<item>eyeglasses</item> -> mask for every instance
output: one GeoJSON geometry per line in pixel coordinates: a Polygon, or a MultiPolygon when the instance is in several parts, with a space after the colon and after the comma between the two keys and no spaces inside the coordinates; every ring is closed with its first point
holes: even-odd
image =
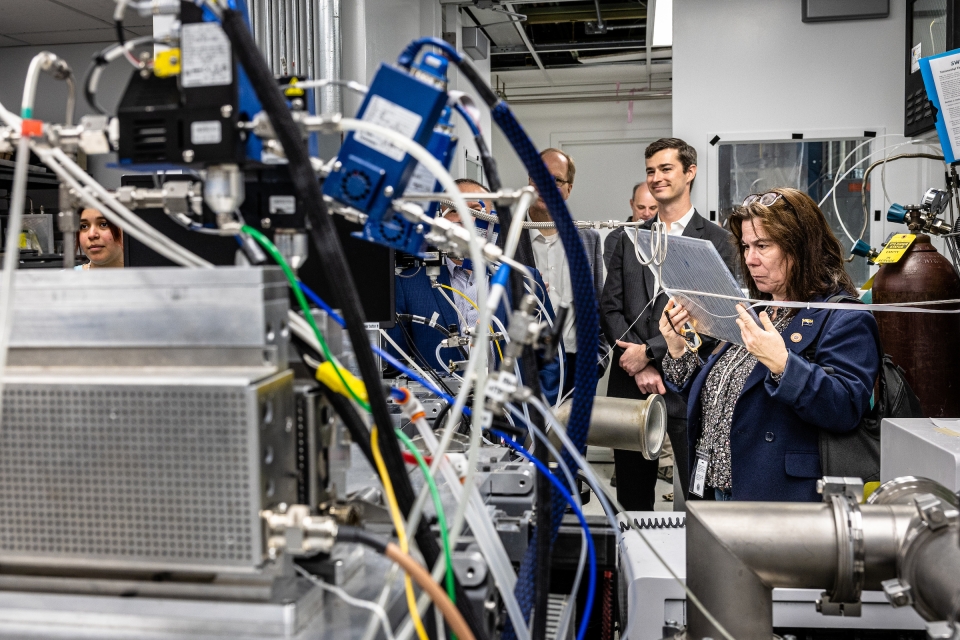
{"type": "Polygon", "coordinates": [[[741,205],[745,207],[758,202],[762,205],[768,207],[774,204],[778,199],[782,198],[782,194],[775,192],[769,192],[761,194],[754,194],[748,195],[743,201],[741,205]]]}
{"type": "MultiPolygon", "coordinates": [[[[561,188],[565,184],[572,184],[572,181],[566,180],[560,177],[552,176],[558,188],[561,188]]],[[[535,186],[533,178],[529,176],[528,181],[531,186],[535,186]]]]}

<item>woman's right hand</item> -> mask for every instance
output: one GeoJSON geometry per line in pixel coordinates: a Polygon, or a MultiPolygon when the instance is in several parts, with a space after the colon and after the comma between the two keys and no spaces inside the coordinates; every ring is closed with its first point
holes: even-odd
{"type": "Polygon", "coordinates": [[[659,329],[667,344],[668,350],[672,358],[677,359],[683,356],[686,350],[686,341],[678,332],[690,319],[689,314],[683,306],[671,298],[665,308],[659,323],[659,329]]]}

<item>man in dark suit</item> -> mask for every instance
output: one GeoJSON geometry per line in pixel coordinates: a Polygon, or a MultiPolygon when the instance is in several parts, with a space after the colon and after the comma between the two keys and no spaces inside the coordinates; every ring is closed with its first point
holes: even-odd
{"type": "MultiPolygon", "coordinates": [[[[572,307],[573,293],[565,250],[555,227],[540,229],[533,229],[529,232],[536,265],[547,286],[549,295],[555,309],[563,306],[570,307],[562,333],[565,362],[562,395],[566,395],[572,388],[578,352],[575,333],[576,315],[572,307]]],[[[576,169],[573,158],[559,149],[549,148],[542,151],[540,155],[553,177],[564,200],[568,199],[573,187],[576,169]]],[[[602,247],[599,234],[595,229],[580,229],[579,233],[593,274],[594,285],[598,301],[603,285],[602,247]]],[[[533,222],[553,222],[542,198],[538,197],[537,201],[530,207],[528,213],[533,222]]],[[[583,357],[592,364],[600,357],[598,353],[583,357]]],[[[603,366],[599,367],[598,376],[603,374],[603,366]]]]}
{"type": "MultiPolygon", "coordinates": [[[[611,373],[608,386],[608,396],[641,399],[652,393],[663,394],[668,410],[668,434],[674,449],[675,468],[685,497],[689,487],[689,472],[687,468],[686,403],[676,394],[666,390],[662,376],[662,359],[667,352],[666,343],[659,331],[659,320],[668,299],[662,292],[655,298],[653,274],[636,260],[631,234],[622,232],[611,255],[601,301],[601,322],[609,343],[613,345],[611,373]]],[[[729,232],[703,218],[691,204],[690,191],[697,172],[696,151],[683,141],[675,138],[664,138],[653,143],[645,150],[647,185],[658,206],[657,217],[647,221],[641,228],[649,229],[656,220],[665,223],[668,234],[705,239],[712,242],[730,269],[735,273],[737,254],[729,232]]],[[[618,499],[627,510],[653,510],[658,467],[658,461],[646,461],[639,452],[614,450],[618,499]]]]}

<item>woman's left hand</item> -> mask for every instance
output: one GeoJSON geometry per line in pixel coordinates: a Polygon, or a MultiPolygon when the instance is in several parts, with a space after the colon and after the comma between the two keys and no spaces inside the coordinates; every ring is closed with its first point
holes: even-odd
{"type": "Polygon", "coordinates": [[[759,317],[763,326],[759,327],[743,306],[738,304],[737,309],[739,317],[736,321],[741,331],[741,336],[748,351],[753,355],[775,375],[783,373],[787,363],[788,355],[784,340],[773,324],[766,312],[760,312],[759,317]]]}

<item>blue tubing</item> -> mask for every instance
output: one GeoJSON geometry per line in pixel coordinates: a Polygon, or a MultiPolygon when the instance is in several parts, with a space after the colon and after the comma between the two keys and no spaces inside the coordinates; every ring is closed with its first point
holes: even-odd
{"type": "MultiPolygon", "coordinates": [[[[576,312],[576,336],[578,352],[588,354],[597,353],[599,314],[590,266],[576,227],[552,176],[547,169],[536,148],[506,103],[500,101],[491,109],[492,117],[508,139],[532,178],[554,221],[567,255],[576,312]]],[[[584,451],[597,380],[597,367],[584,363],[574,371],[575,386],[567,431],[572,442],[580,451],[584,451]]],[[[537,571],[535,535],[521,563],[516,592],[521,609],[528,620],[534,601],[534,581],[537,571]]],[[[557,492],[553,492],[553,503],[551,540],[555,541],[565,508],[565,499],[557,492]]],[[[577,468],[575,460],[564,449],[561,454],[566,464],[572,469],[577,468]]],[[[509,639],[515,637],[509,619],[502,637],[509,639]]],[[[585,618],[590,617],[588,608],[585,618]]]]}
{"type": "MultiPolygon", "coordinates": [[[[553,473],[539,460],[534,457],[527,450],[504,433],[494,430],[489,431],[499,437],[509,446],[515,450],[523,457],[534,464],[540,473],[547,477],[561,496],[564,502],[568,503],[576,515],[584,532],[587,541],[589,570],[588,583],[588,588],[584,612],[578,629],[577,640],[583,640],[586,633],[594,601],[596,586],[596,572],[597,568],[594,543],[588,525],[582,512],[578,507],[570,493],[553,473]]],[[[572,594],[575,599],[576,594],[572,594]]]]}

